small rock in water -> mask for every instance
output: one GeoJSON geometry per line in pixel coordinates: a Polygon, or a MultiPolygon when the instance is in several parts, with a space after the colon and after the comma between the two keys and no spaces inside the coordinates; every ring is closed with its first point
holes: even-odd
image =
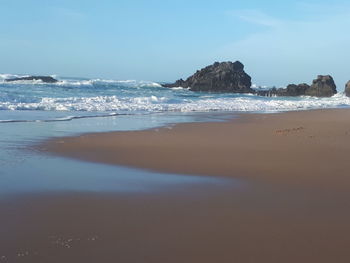
{"type": "MultiPolygon", "coordinates": [[[[293,84],[288,85],[287,88],[280,88],[278,89],[274,88],[267,90],[257,91],[256,94],[260,96],[265,96],[269,97],[274,96],[287,96],[285,97],[294,96],[300,96],[307,95],[305,96],[324,97],[331,97],[337,93],[336,86],[333,79],[330,75],[319,75],[313,82],[311,86],[305,83],[297,85],[293,84]]],[[[349,97],[350,95],[350,86],[349,88],[349,97]]]]}
{"type": "Polygon", "coordinates": [[[310,88],[306,90],[305,95],[311,96],[322,97],[330,97],[336,94],[337,93],[336,86],[333,79],[330,75],[319,75],[313,82],[310,88]]]}
{"type": "Polygon", "coordinates": [[[345,88],[345,92],[346,96],[350,97],[350,80],[349,80],[346,85],[345,88]]]}
{"type": "Polygon", "coordinates": [[[28,77],[22,77],[10,79],[9,79],[4,80],[7,82],[20,81],[28,81],[39,80],[45,83],[55,83],[59,81],[50,76],[30,76],[28,77]]]}

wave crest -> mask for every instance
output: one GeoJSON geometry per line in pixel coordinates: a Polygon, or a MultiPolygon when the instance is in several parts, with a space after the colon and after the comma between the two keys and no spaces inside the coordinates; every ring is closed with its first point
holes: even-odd
{"type": "Polygon", "coordinates": [[[267,112],[276,111],[288,111],[327,108],[350,107],[350,99],[343,94],[338,94],[330,98],[320,98],[304,97],[296,99],[276,98],[268,98],[253,96],[246,96],[223,98],[214,98],[211,96],[197,99],[181,98],[176,99],[162,96],[145,96],[129,98],[125,97],[111,96],[78,97],[60,98],[43,98],[38,102],[0,102],[0,109],[5,110],[31,110],[54,111],[101,111],[105,112],[112,111],[131,111],[160,112],[173,111],[187,112],[224,111],[263,111],[267,112]]]}

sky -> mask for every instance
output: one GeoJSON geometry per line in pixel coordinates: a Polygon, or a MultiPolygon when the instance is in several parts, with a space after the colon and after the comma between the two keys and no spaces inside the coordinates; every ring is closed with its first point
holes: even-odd
{"type": "Polygon", "coordinates": [[[238,0],[195,1],[135,0],[0,0],[0,73],[35,74],[93,78],[149,80],[156,81],[173,81],[180,78],[186,78],[197,70],[216,61],[241,61],[254,84],[272,86],[284,86],[290,83],[309,83],[320,74],[332,74],[340,91],[350,78],[350,54],[349,50],[350,36],[350,1],[342,1],[310,0],[306,1],[238,0]]]}

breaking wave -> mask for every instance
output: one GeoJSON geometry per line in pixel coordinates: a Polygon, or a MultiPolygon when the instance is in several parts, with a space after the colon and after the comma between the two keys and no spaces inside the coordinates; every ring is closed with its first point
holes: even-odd
{"type": "Polygon", "coordinates": [[[0,110],[29,110],[52,111],[82,111],[95,112],[124,111],[131,112],[135,111],[154,112],[160,112],[173,111],[185,112],[226,111],[242,111],[255,112],[260,111],[264,112],[275,111],[285,111],[315,109],[327,108],[350,107],[350,99],[342,94],[338,94],[330,98],[318,98],[304,97],[296,99],[276,98],[268,98],[253,96],[244,96],[221,98],[212,98],[215,96],[204,96],[201,98],[173,98],[154,96],[131,97],[107,96],[81,97],[55,98],[42,98],[37,102],[23,102],[11,101],[0,102],[0,110]]]}

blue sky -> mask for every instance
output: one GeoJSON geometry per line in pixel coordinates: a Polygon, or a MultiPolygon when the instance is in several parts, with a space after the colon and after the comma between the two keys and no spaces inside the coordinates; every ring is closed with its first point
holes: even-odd
{"type": "Polygon", "coordinates": [[[82,0],[0,0],[0,73],[52,74],[98,78],[152,80],[157,81],[170,81],[190,75],[197,69],[217,61],[239,60],[245,64],[247,73],[251,75],[254,83],[261,85],[285,85],[289,83],[311,82],[318,74],[332,74],[341,90],[350,76],[349,62],[350,58],[349,46],[350,40],[350,4],[345,1],[290,1],[266,1],[254,0],[236,1],[232,0],[202,1],[181,0],[173,1],[102,0],[98,1],[82,0]]]}

